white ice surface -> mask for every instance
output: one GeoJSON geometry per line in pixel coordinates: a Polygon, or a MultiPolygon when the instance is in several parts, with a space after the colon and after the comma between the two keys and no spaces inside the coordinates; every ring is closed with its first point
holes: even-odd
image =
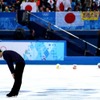
{"type": "Polygon", "coordinates": [[[56,65],[26,65],[23,75],[23,82],[18,96],[16,97],[7,98],[5,94],[9,93],[13,85],[13,79],[7,66],[8,65],[0,65],[0,100],[100,100],[100,70],[97,65],[77,65],[77,69],[73,69],[73,65],[60,65],[58,69],[57,70],[56,65]]]}

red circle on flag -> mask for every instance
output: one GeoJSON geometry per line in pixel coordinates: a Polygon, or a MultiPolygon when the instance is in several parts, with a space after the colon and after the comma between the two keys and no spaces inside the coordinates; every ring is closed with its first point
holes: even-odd
{"type": "Polygon", "coordinates": [[[27,5],[25,8],[26,11],[31,11],[32,10],[32,6],[31,5],[27,5]]]}
{"type": "Polygon", "coordinates": [[[65,15],[65,21],[68,23],[73,23],[75,20],[75,15],[73,13],[69,13],[65,15]]]}

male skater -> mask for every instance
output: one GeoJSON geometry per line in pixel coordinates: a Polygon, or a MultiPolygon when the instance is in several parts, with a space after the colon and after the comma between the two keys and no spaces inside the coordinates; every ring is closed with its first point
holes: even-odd
{"type": "Polygon", "coordinates": [[[14,83],[12,88],[9,94],[5,95],[8,97],[17,96],[19,92],[21,85],[22,81],[22,77],[25,65],[25,61],[24,60],[17,52],[10,50],[6,50],[4,51],[0,50],[0,58],[3,57],[5,61],[6,61],[12,75],[14,79],[14,83]],[[15,63],[15,68],[14,66],[15,63]]]}

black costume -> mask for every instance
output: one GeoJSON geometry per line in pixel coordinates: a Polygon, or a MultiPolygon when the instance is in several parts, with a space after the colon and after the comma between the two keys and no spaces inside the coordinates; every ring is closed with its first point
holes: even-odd
{"type": "Polygon", "coordinates": [[[9,50],[7,50],[3,52],[3,57],[7,63],[10,70],[13,75],[14,73],[14,80],[15,78],[14,84],[9,94],[7,94],[8,97],[15,96],[17,96],[19,92],[21,86],[22,80],[23,71],[25,66],[25,61],[24,60],[17,52],[9,50]],[[15,68],[14,66],[15,63],[15,68]]]}

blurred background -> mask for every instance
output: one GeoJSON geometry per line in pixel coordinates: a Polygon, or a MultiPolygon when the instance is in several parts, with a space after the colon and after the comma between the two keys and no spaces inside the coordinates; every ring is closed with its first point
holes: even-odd
{"type": "MultiPolygon", "coordinates": [[[[30,41],[36,41],[40,40],[48,42],[52,41],[52,40],[57,42],[54,42],[54,44],[58,42],[56,41],[61,41],[63,40],[65,44],[66,45],[62,46],[64,49],[63,53],[63,57],[64,61],[69,61],[70,59],[69,58],[71,57],[76,59],[80,59],[80,57],[83,59],[89,59],[93,59],[94,64],[99,62],[99,57],[100,53],[99,49],[100,45],[100,23],[99,25],[100,19],[100,11],[99,13],[100,7],[100,0],[0,0],[0,38],[2,42],[5,41],[17,41],[22,40],[25,42],[32,40],[30,41]],[[94,61],[93,57],[94,58],[96,59],[94,61]]],[[[45,59],[51,59],[50,57],[51,51],[55,51],[57,55],[56,56],[58,57],[55,57],[55,61],[58,60],[59,54],[55,48],[52,49],[54,50],[48,50],[48,47],[45,46],[46,49],[44,51],[41,55],[42,58],[45,57],[45,59]]],[[[35,45],[35,49],[38,53],[39,56],[40,54],[38,50],[35,45]]],[[[2,45],[0,45],[1,49],[2,45]]],[[[55,55],[51,55],[54,56],[55,56],[55,55]]],[[[78,62],[80,61],[75,61],[78,62]]]]}

